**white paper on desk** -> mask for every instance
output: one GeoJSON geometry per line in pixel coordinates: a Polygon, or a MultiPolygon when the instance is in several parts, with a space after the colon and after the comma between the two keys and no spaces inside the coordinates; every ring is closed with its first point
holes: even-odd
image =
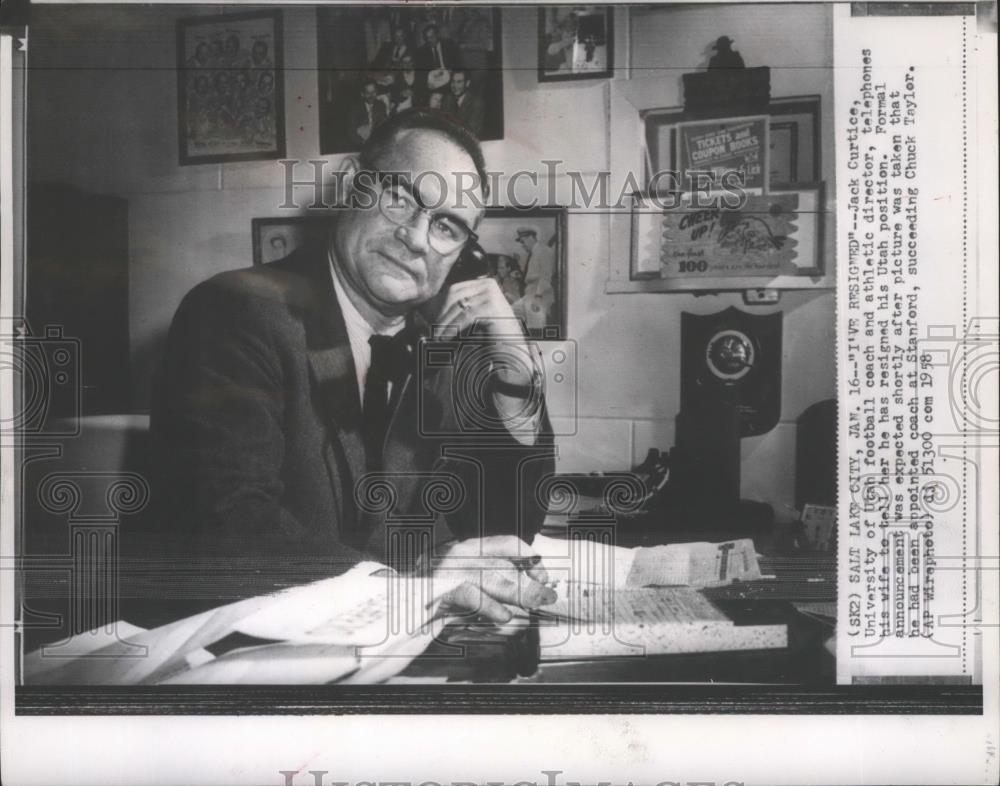
{"type": "Polygon", "coordinates": [[[359,662],[355,647],[340,647],[318,644],[296,644],[280,643],[237,649],[201,664],[161,678],[157,684],[217,684],[224,685],[247,684],[321,684],[331,682],[357,670],[359,662]]]}
{"type": "Polygon", "coordinates": [[[708,601],[701,592],[691,588],[631,588],[612,592],[599,590],[592,585],[566,583],[564,598],[551,606],[543,607],[543,611],[570,620],[622,627],[630,625],[670,625],[715,624],[731,626],[733,622],[708,601]]]}
{"type": "Polygon", "coordinates": [[[745,581],[762,578],[752,540],[742,539],[717,543],[699,542],[635,548],[623,548],[586,540],[566,540],[537,535],[532,545],[542,558],[542,565],[554,579],[619,588],[653,586],[676,586],[709,587],[726,585],[736,580],[745,581]]]}
{"type": "Polygon", "coordinates": [[[539,534],[535,536],[532,546],[542,558],[541,564],[554,580],[618,587],[625,587],[633,565],[636,550],[608,545],[591,540],[550,538],[539,534]]]}
{"type": "Polygon", "coordinates": [[[696,542],[635,549],[634,559],[626,583],[629,587],[665,586],[715,587],[729,584],[737,580],[745,581],[762,578],[752,539],[741,539],[720,543],[696,542]]]}
{"type": "Polygon", "coordinates": [[[435,619],[414,633],[402,631],[387,637],[375,646],[362,646],[355,644],[336,645],[312,642],[292,641],[243,648],[231,651],[205,664],[179,672],[161,680],[160,684],[322,684],[336,682],[347,684],[374,684],[390,678],[402,671],[425,650],[445,624],[445,619],[435,619]]]}
{"type": "MultiPolygon", "coordinates": [[[[31,652],[26,659],[26,679],[29,684],[52,684],[121,685],[156,684],[163,680],[172,679],[204,661],[204,648],[236,631],[273,639],[295,638],[331,620],[331,607],[324,605],[334,597],[348,608],[357,605],[366,598],[354,593],[366,583],[360,580],[373,578],[380,587],[385,587],[385,578],[371,577],[371,573],[385,567],[374,563],[362,563],[341,576],[233,603],[146,631],[135,629],[127,634],[117,633],[111,642],[76,657],[58,658],[31,652]]],[[[435,596],[446,592],[452,582],[437,579],[432,586],[435,596]]],[[[77,637],[81,643],[93,639],[94,632],[87,632],[77,637]]],[[[378,644],[385,636],[373,634],[367,640],[378,644]]],[[[357,642],[337,641],[351,647],[357,642]]],[[[322,638],[314,643],[332,643],[322,638]]]]}
{"type": "Polygon", "coordinates": [[[569,600],[572,607],[575,592],[579,593],[575,614],[539,629],[540,660],[544,662],[624,656],[782,648],[787,647],[787,628],[784,624],[736,625],[698,590],[688,587],[636,588],[609,592],[586,585],[571,583],[569,600]]]}
{"type": "Polygon", "coordinates": [[[335,579],[301,588],[293,595],[276,598],[274,602],[245,618],[233,627],[236,631],[261,638],[332,645],[372,647],[386,643],[400,636],[419,635],[436,611],[439,599],[460,583],[459,579],[446,576],[408,577],[397,574],[373,576],[371,571],[355,569],[335,579]]]}
{"type": "MultiPolygon", "coordinates": [[[[29,665],[39,653],[31,653],[26,660],[25,680],[30,684],[83,685],[122,685],[155,684],[162,675],[170,674],[189,667],[191,657],[196,658],[208,646],[232,632],[235,622],[268,602],[267,595],[230,604],[155,628],[127,634],[114,633],[113,642],[93,651],[60,661],[54,668],[32,670],[29,665]]],[[[74,637],[82,640],[95,634],[93,630],[74,637]]],[[[51,664],[50,656],[40,655],[37,659],[51,664]]]]}
{"type": "Polygon", "coordinates": [[[24,660],[24,670],[29,681],[35,684],[48,680],[48,676],[64,667],[73,660],[89,656],[109,646],[119,645],[122,639],[129,639],[147,630],[120,620],[113,624],[79,634],[57,645],[49,645],[27,653],[24,660]]]}

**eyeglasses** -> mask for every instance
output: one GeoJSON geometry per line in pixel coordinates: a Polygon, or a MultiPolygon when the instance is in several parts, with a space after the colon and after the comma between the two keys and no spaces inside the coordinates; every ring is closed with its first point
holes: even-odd
{"type": "Polygon", "coordinates": [[[391,222],[400,226],[412,226],[422,213],[429,216],[428,231],[428,242],[431,248],[441,255],[449,255],[469,242],[478,240],[478,235],[474,232],[462,221],[446,213],[433,211],[422,206],[415,195],[404,185],[398,182],[386,183],[384,178],[381,182],[381,192],[379,196],[379,211],[391,222]]]}

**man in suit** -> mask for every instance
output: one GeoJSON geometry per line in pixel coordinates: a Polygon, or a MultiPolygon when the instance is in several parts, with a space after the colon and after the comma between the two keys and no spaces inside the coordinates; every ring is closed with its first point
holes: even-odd
{"type": "Polygon", "coordinates": [[[545,516],[536,491],[553,469],[551,434],[541,394],[540,359],[517,330],[510,307],[493,278],[479,278],[442,286],[453,265],[470,243],[485,211],[466,191],[470,173],[477,175],[484,193],[488,183],[479,142],[444,114],[412,109],[377,127],[357,158],[345,162],[342,199],[325,246],[300,248],[279,262],[220,274],[192,290],[179,307],[170,330],[152,409],[152,435],[157,462],[156,495],[165,508],[166,551],[188,567],[205,563],[225,566],[211,575],[213,592],[227,577],[239,584],[235,592],[251,596],[272,585],[332,576],[368,559],[406,570],[415,562],[463,578],[446,602],[501,622],[511,617],[504,603],[532,607],[556,599],[528,544],[545,516]],[[406,531],[418,532],[419,554],[395,548],[406,531]]]}
{"type": "Polygon", "coordinates": [[[453,70],[461,67],[459,49],[453,40],[441,38],[437,25],[431,23],[423,31],[424,44],[417,50],[415,60],[416,67],[425,74],[425,79],[429,90],[442,89],[448,82],[448,75],[453,70]]]}
{"type": "Polygon", "coordinates": [[[461,70],[456,70],[451,72],[450,93],[446,106],[447,111],[455,116],[477,137],[481,135],[483,126],[485,110],[483,99],[468,89],[471,83],[468,72],[461,70]]]}
{"type": "Polygon", "coordinates": [[[552,322],[551,311],[555,298],[553,283],[556,270],[554,253],[550,247],[539,242],[537,230],[532,227],[520,227],[516,230],[515,241],[521,246],[525,253],[523,265],[524,287],[524,296],[512,305],[515,314],[530,328],[539,330],[552,322]]]}
{"type": "Polygon", "coordinates": [[[427,102],[427,95],[426,74],[416,70],[413,56],[405,53],[400,62],[400,70],[396,72],[393,89],[394,101],[397,103],[408,94],[412,106],[424,106],[427,102]]]}
{"type": "Polygon", "coordinates": [[[348,121],[348,134],[353,144],[359,149],[367,141],[373,130],[385,120],[388,114],[388,110],[386,105],[379,96],[377,86],[374,81],[368,80],[362,86],[360,94],[360,100],[350,111],[348,121]]]}
{"type": "Polygon", "coordinates": [[[395,71],[401,68],[402,58],[410,52],[405,31],[398,26],[392,29],[392,40],[382,44],[379,49],[371,64],[371,69],[395,71]]]}

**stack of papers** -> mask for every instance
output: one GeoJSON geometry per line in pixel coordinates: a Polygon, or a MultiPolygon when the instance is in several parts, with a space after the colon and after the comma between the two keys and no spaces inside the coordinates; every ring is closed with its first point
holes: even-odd
{"type": "Polygon", "coordinates": [[[619,588],[657,586],[718,587],[738,581],[751,581],[762,577],[752,540],[742,539],[717,543],[699,542],[637,548],[622,548],[590,540],[563,540],[537,535],[532,545],[542,557],[542,564],[551,575],[578,583],[597,584],[619,588]]]}
{"type": "Polygon", "coordinates": [[[783,648],[787,646],[787,625],[737,625],[709,601],[700,591],[690,588],[651,588],[610,591],[593,585],[567,583],[558,606],[545,608],[545,615],[553,614],[558,618],[539,630],[540,657],[542,661],[700,652],[783,648]]]}
{"type": "Polygon", "coordinates": [[[143,630],[121,621],[104,629],[82,633],[62,646],[38,649],[25,657],[25,679],[28,684],[90,685],[209,684],[314,684],[342,680],[348,682],[379,682],[403,670],[438,634],[446,621],[436,617],[441,597],[458,585],[458,578],[402,577],[375,563],[362,563],[341,576],[234,603],[150,630],[143,630]],[[207,648],[236,633],[257,638],[263,642],[231,650],[216,657],[207,648]]]}
{"type": "Polygon", "coordinates": [[[540,630],[540,659],[545,661],[695,652],[782,648],[787,646],[787,625],[736,625],[697,589],[762,578],[757,557],[749,538],[715,544],[703,542],[628,549],[588,540],[557,540],[537,535],[533,545],[543,557],[542,564],[553,578],[558,601],[542,608],[543,624],[540,630]]]}

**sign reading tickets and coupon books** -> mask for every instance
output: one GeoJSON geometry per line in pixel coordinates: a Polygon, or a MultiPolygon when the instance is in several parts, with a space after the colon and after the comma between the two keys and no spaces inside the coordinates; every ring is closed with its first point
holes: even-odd
{"type": "Polygon", "coordinates": [[[694,171],[711,172],[717,183],[725,172],[737,172],[742,174],[744,190],[766,192],[768,184],[769,119],[767,115],[679,123],[677,127],[678,139],[678,161],[683,183],[687,183],[687,175],[694,171]]]}

